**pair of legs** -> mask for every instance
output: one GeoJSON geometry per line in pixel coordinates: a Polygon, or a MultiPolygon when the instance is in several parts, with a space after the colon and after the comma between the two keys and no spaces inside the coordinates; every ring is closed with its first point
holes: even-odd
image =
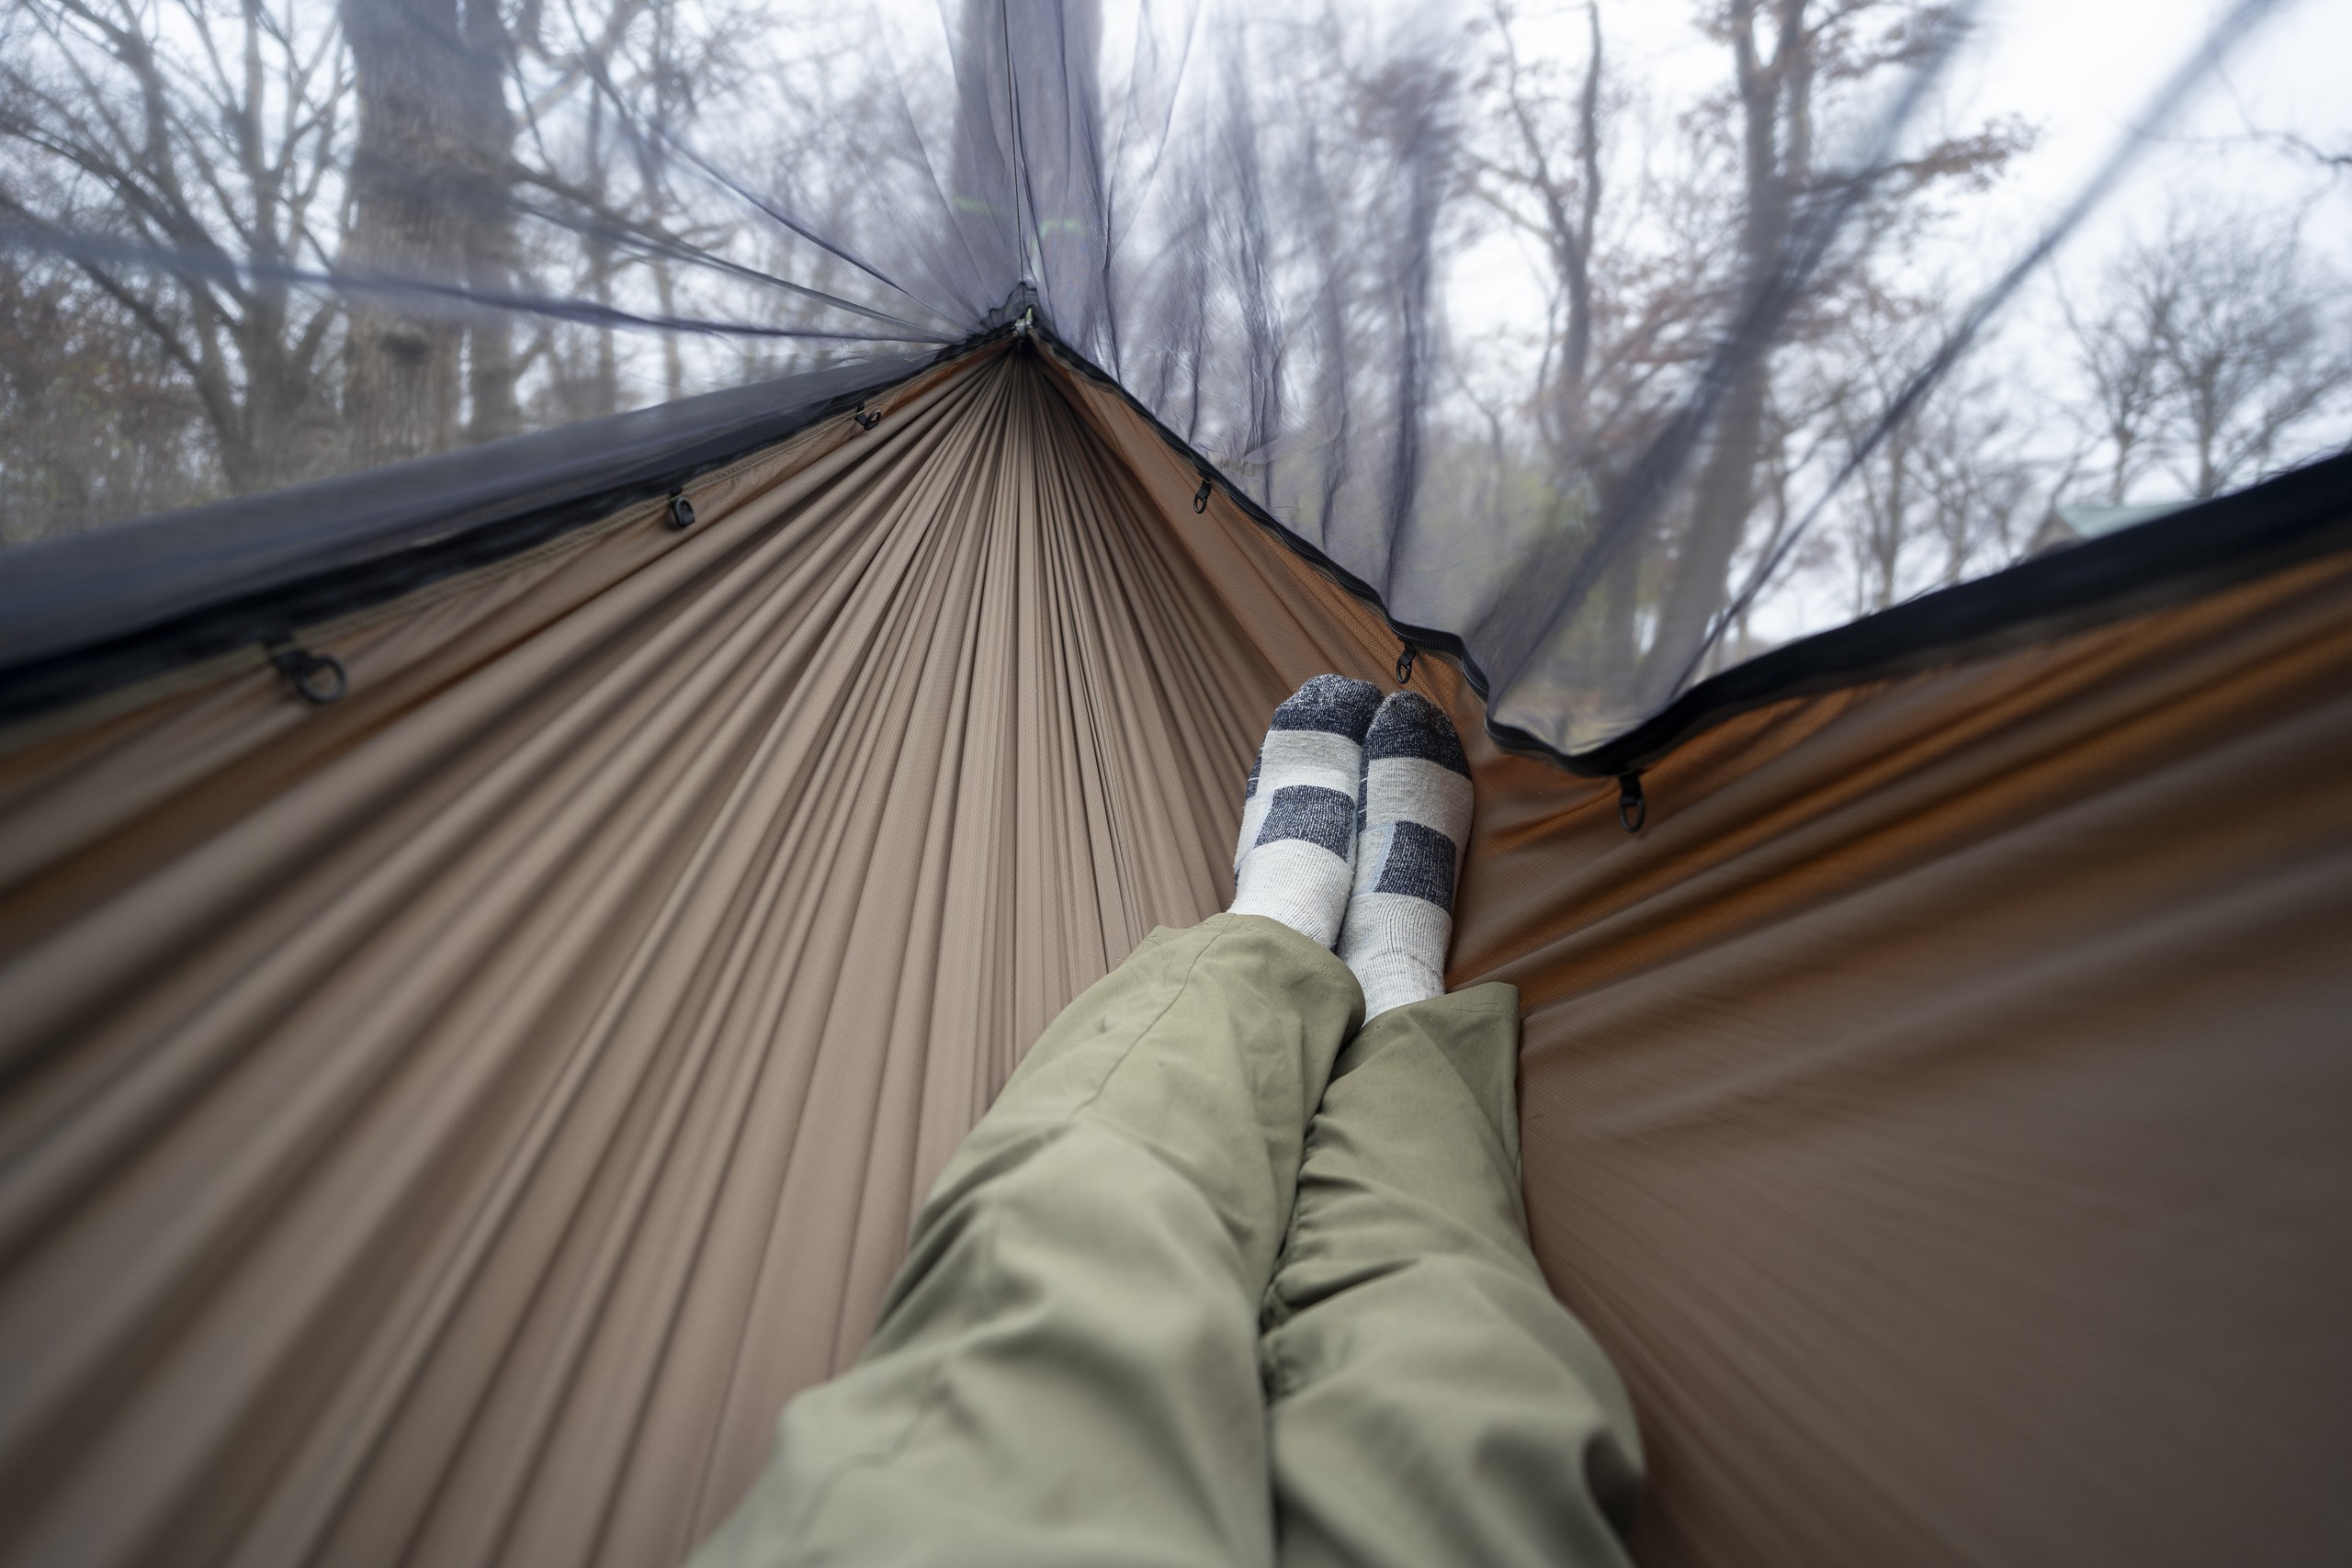
{"type": "Polygon", "coordinates": [[[1418,876],[1410,852],[1382,850],[1377,762],[1358,764],[1334,914],[1298,881],[1326,873],[1294,846],[1329,848],[1331,830],[1286,763],[1279,717],[1253,785],[1237,911],[1281,895],[1358,962],[1278,915],[1229,911],[1186,931],[1159,931],[1050,1026],[950,1164],[924,1207],[875,1337],[857,1367],[790,1404],[771,1467],[696,1563],[1371,1564],[1622,1562],[1608,1515],[1630,1500],[1640,1462],[1630,1409],[1600,1351],[1547,1290],[1527,1246],[1517,1170],[1517,993],[1505,985],[1414,998],[1402,971],[1431,968],[1418,912],[1364,900],[1418,876]],[[1253,866],[1250,858],[1295,828],[1307,836],[1253,866]],[[1366,990],[1400,998],[1364,1022],[1366,990]],[[1357,835],[1382,863],[1354,865],[1357,835]]]}

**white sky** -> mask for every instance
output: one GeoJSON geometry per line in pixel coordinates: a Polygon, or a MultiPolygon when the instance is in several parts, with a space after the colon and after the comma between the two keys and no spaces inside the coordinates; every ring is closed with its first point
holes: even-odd
{"type": "MultiPolygon", "coordinates": [[[[1930,267],[1986,281],[2063,207],[2126,131],[2158,85],[2198,47],[2222,8],[2209,0],[1987,0],[1973,43],[1950,73],[1937,128],[1955,131],[2011,116],[2035,128],[2036,145],[2011,164],[1995,190],[1967,202],[1968,219],[1952,229],[1930,267]]],[[[2352,152],[2352,93],[2342,83],[2352,56],[2352,6],[2342,0],[2287,0],[2236,51],[2057,259],[2061,274],[2092,266],[2125,235],[2157,227],[2170,200],[2209,201],[2303,214],[2305,240],[2344,271],[2352,272],[2352,169],[2333,176],[2279,145],[2249,138],[2249,130],[2292,131],[2327,149],[2352,152]]],[[[1692,26],[1698,5],[1668,0],[1600,0],[1611,74],[1635,86],[1661,117],[1728,82],[1728,51],[1692,26]]],[[[1521,39],[1569,62],[1584,56],[1582,6],[1554,3],[1522,7],[1521,39]]]]}
{"type": "MultiPolygon", "coordinates": [[[[2023,118],[2041,132],[2036,148],[2012,166],[1993,206],[2047,214],[2074,192],[2137,116],[2154,89],[2198,46],[2222,8],[2211,0],[1987,0],[1968,51],[1951,71],[1944,103],[1944,124],[1956,129],[2004,115],[2023,118]]],[[[2323,145],[2352,150],[2352,94],[2343,84],[2352,58],[2352,6],[2340,0],[2287,0],[2235,51],[2173,129],[2168,146],[2151,152],[2131,188],[2119,192],[2106,219],[2163,200],[2161,186],[2196,186],[2222,196],[2256,186],[2257,200],[2299,201],[2329,184],[2325,176],[2276,147],[2223,146],[2252,128],[2294,130],[2323,145]]],[[[1728,80],[1728,51],[1699,35],[1691,20],[1698,6],[1668,0],[1600,0],[1613,68],[1670,100],[1685,100],[1728,80]]],[[[1582,53],[1580,7],[1529,7],[1532,20],[1552,14],[1547,40],[1575,59],[1582,53]]],[[[2352,243],[2352,175],[2337,180],[2337,200],[2323,204],[2334,244],[2352,243]]]]}

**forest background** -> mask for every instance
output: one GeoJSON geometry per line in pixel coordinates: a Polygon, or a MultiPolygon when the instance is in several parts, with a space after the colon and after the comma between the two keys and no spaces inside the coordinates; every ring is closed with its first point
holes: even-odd
{"type": "Polygon", "coordinates": [[[1576,640],[1575,677],[1624,714],[1756,650],[2139,515],[2117,510],[2219,495],[2352,441],[2352,112],[2327,75],[2352,50],[2352,17],[2316,4],[2270,6],[2177,113],[2134,141],[2133,116],[2226,14],[2195,1],[1956,7],[1908,0],[1762,0],[1100,9],[1093,0],[816,6],[774,0],[13,0],[0,23],[0,544],[18,543],[437,453],[898,346],[951,343],[988,318],[988,279],[1042,274],[1056,326],[1306,536],[1426,583],[1438,613],[1493,620],[1519,592],[1524,642],[1576,640]],[[1047,28],[1063,105],[1050,145],[1005,146],[1005,99],[1038,84],[985,65],[1001,33],[1047,28]],[[1970,314],[2120,144],[2131,168],[1980,329],[1970,314]],[[1933,88],[1863,181],[1861,151],[1927,71],[1933,88]],[[1830,209],[1837,231],[1808,269],[1788,265],[1830,209]],[[1046,194],[1005,184],[1021,158],[1049,170],[1046,194]],[[1669,491],[1643,491],[1688,426],[1669,491]],[[1589,547],[1622,523],[1634,546],[1589,547]]]}

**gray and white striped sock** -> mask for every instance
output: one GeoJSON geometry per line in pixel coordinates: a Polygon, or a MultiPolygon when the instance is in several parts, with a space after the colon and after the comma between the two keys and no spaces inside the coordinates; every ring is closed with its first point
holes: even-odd
{"type": "Polygon", "coordinates": [[[1359,845],[1353,884],[1338,950],[1363,988],[1367,1021],[1391,1009],[1444,994],[1444,961],[1451,940],[1452,901],[1472,817],[1473,788],[1460,740],[1445,713],[1414,692],[1397,692],[1384,701],[1364,739],[1359,845]]]}
{"type": "Polygon", "coordinates": [[[1355,853],[1363,739],[1381,700],[1377,687],[1331,673],[1312,678],[1279,707],[1250,774],[1235,863],[1236,894],[1231,912],[1261,915],[1279,920],[1328,948],[1336,941],[1347,905],[1355,853]]]}

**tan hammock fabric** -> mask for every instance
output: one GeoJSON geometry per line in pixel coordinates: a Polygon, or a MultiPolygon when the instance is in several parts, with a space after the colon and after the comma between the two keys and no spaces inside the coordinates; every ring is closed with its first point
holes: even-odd
{"type": "MultiPolygon", "coordinates": [[[[842,420],[691,488],[703,524],[673,535],[650,506],[304,639],[350,667],[351,695],[311,710],[254,656],[188,671],[0,739],[0,1562],[668,1564],[758,1472],[782,1401],[855,1353],[926,1183],[1046,1019],[1148,930],[1218,908],[1247,756],[1274,701],[1316,670],[1384,676],[1396,646],[1378,622],[1220,500],[1193,515],[1193,474],[1108,390],[1046,369],[1024,347],[950,367],[901,391],[871,434],[842,420]]],[[[1650,774],[1654,826],[1627,839],[1609,787],[1478,749],[1481,818],[1466,878],[1455,979],[1511,978],[1527,992],[1527,1179],[1539,1252],[1629,1376],[1657,1474],[1636,1546],[1651,1563],[2310,1561],[2352,1541],[2334,1473],[2352,1433],[2342,1304],[2352,1279],[2346,933],[2352,929],[2352,592],[2328,565],[2003,660],[1753,714],[1690,745],[1650,774]]],[[[1429,660],[1415,673],[1475,729],[1476,703],[1429,660]]]]}

